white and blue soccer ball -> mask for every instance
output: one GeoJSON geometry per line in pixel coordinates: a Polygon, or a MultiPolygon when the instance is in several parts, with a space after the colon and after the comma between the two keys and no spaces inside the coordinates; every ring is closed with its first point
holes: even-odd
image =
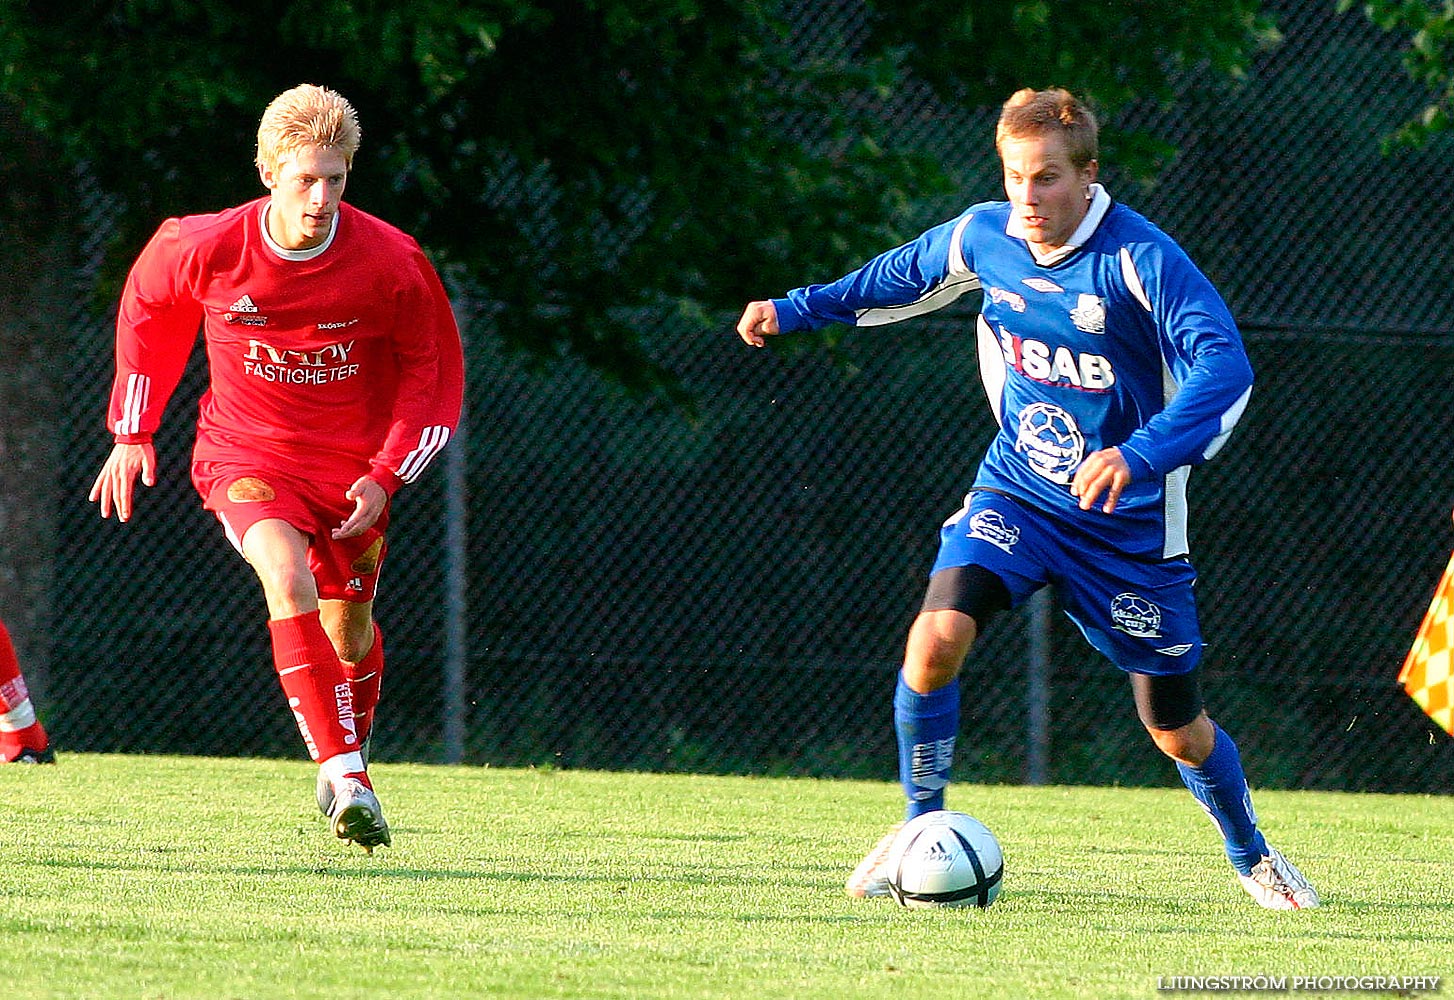
{"type": "Polygon", "coordinates": [[[999,895],[1004,875],[1003,853],[997,839],[982,822],[962,812],[938,810],[922,814],[904,824],[893,843],[887,861],[887,874],[890,893],[898,903],[909,908],[990,906],[999,895]]]}

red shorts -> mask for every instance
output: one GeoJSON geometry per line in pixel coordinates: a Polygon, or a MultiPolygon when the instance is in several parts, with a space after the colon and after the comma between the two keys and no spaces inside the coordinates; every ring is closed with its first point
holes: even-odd
{"type": "Polygon", "coordinates": [[[242,539],[249,528],[258,521],[275,518],[283,520],[309,537],[308,560],[321,600],[372,601],[387,548],[388,504],[373,527],[355,537],[335,541],[330,533],[352,514],[355,504],[344,496],[357,477],[344,481],[325,478],[305,479],[243,465],[203,462],[192,465],[192,478],[206,509],[216,514],[233,546],[242,553],[242,539]]]}

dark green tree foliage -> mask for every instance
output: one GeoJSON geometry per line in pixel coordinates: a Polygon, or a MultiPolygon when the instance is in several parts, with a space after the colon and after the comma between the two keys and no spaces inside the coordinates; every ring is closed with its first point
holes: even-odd
{"type": "Polygon", "coordinates": [[[360,111],[365,137],[347,197],[419,237],[456,288],[487,315],[488,327],[534,360],[571,353],[637,389],[662,385],[662,374],[644,358],[636,331],[644,316],[720,323],[720,313],[798,281],[805,259],[818,270],[851,264],[911,232],[913,203],[950,182],[935,159],[899,143],[879,106],[917,74],[948,104],[996,105],[1018,86],[1060,84],[1088,94],[1107,112],[1131,100],[1164,97],[1168,72],[1198,60],[1231,74],[1275,34],[1251,0],[1084,4],[983,0],[947,5],[918,0],[863,0],[869,33],[839,45],[803,46],[793,34],[814,23],[801,5],[743,0],[576,0],[461,2],[143,0],[46,4],[0,0],[0,94],[56,153],[55,183],[64,190],[87,178],[120,207],[115,239],[106,250],[103,295],[111,297],[126,265],[163,216],[220,209],[262,192],[251,162],[258,115],[273,95],[299,82],[323,83],[344,92],[360,111]]]}
{"type": "Polygon", "coordinates": [[[1404,64],[1411,79],[1427,87],[1431,97],[1419,115],[1396,130],[1385,142],[1385,152],[1397,147],[1420,147],[1434,135],[1454,130],[1454,5],[1444,0],[1370,0],[1361,4],[1353,0],[1338,0],[1338,10],[1345,11],[1361,6],[1366,16],[1382,30],[1408,36],[1410,44],[1404,55],[1404,64]]]}
{"type": "Polygon", "coordinates": [[[951,5],[927,0],[904,0],[880,6],[894,15],[876,21],[876,32],[884,43],[905,46],[912,54],[911,65],[941,92],[971,103],[996,103],[1021,86],[1063,86],[1093,95],[1102,107],[1116,108],[1136,100],[1171,98],[1170,70],[1203,64],[1222,75],[1243,75],[1252,51],[1278,41],[1277,28],[1253,0],[1186,0],[1173,4],[1134,0],[1103,0],[1094,4],[1076,5],[1040,0],[1009,2],[979,0],[951,5]]]}

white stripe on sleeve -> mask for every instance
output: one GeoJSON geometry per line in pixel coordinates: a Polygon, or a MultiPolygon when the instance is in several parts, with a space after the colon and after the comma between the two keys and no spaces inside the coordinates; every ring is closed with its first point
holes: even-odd
{"type": "Polygon", "coordinates": [[[151,377],[138,373],[131,373],[127,379],[121,417],[114,423],[113,432],[118,435],[132,435],[140,432],[141,419],[149,403],[151,388],[151,377]]]}
{"type": "Polygon", "coordinates": [[[977,290],[982,286],[978,275],[970,270],[962,251],[963,234],[973,217],[973,212],[960,219],[951,232],[945,280],[914,302],[899,306],[864,309],[857,312],[856,325],[862,327],[884,325],[935,311],[950,304],[966,293],[977,290]]]}
{"type": "Polygon", "coordinates": [[[1137,300],[1148,312],[1152,312],[1152,307],[1136,268],[1128,248],[1122,247],[1119,253],[1122,274],[1129,290],[1137,300]]]}
{"type": "Polygon", "coordinates": [[[1203,453],[1203,459],[1210,459],[1225,445],[1244,412],[1250,399],[1251,386],[1222,414],[1220,425],[1220,431],[1207,446],[1203,453]]]}
{"type": "Polygon", "coordinates": [[[941,283],[917,300],[900,306],[871,308],[857,311],[856,326],[865,327],[890,324],[938,310],[950,304],[966,293],[980,288],[980,280],[977,274],[967,274],[941,283]]]}
{"type": "Polygon", "coordinates": [[[444,448],[450,437],[450,430],[447,426],[437,425],[424,428],[421,434],[419,443],[405,458],[398,471],[398,475],[401,480],[412,483],[424,470],[436,455],[444,448]]]}

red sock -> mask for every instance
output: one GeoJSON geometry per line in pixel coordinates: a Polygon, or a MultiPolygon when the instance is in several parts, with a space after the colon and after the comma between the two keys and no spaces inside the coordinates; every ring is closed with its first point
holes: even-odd
{"type": "Polygon", "coordinates": [[[368,653],[358,663],[340,662],[352,688],[354,716],[360,744],[369,736],[375,709],[380,697],[382,675],[384,668],[384,657],[381,631],[376,621],[373,625],[374,641],[368,653]]]}
{"type": "Polygon", "coordinates": [[[4,625],[0,622],[0,758],[9,761],[26,749],[43,752],[49,745],[48,736],[35,715],[10,636],[4,625]]]}
{"type": "Polygon", "coordinates": [[[341,754],[354,753],[361,748],[355,725],[352,691],[333,646],[321,625],[318,611],[298,616],[269,622],[275,665],[283,689],[312,759],[321,762],[341,754]]]}

